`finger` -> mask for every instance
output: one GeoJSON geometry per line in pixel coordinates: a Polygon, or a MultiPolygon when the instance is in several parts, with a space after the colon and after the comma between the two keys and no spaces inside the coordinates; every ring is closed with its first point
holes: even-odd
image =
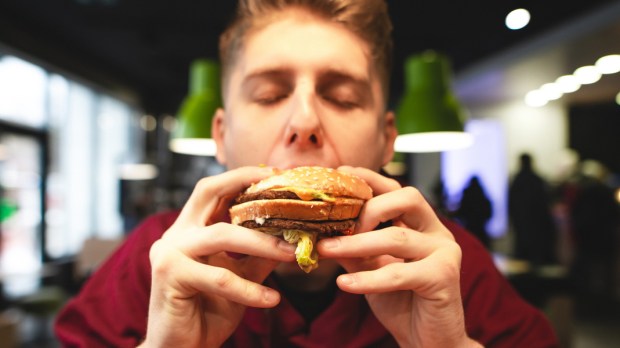
{"type": "Polygon", "coordinates": [[[374,197],[366,202],[360,214],[356,228],[356,232],[373,230],[378,225],[383,222],[396,220],[400,221],[410,228],[420,231],[429,231],[437,229],[441,226],[440,222],[434,211],[418,190],[412,187],[405,187],[374,197]]]}
{"type": "Polygon", "coordinates": [[[281,262],[260,257],[248,256],[247,255],[242,258],[231,257],[226,253],[219,253],[201,259],[201,262],[208,264],[211,266],[229,269],[239,276],[256,283],[262,283],[267,277],[277,266],[281,262]]]}
{"type": "Polygon", "coordinates": [[[409,260],[419,260],[429,255],[443,243],[448,243],[441,239],[435,238],[421,233],[404,228],[398,227],[389,227],[384,229],[375,231],[347,236],[336,237],[320,240],[317,244],[317,250],[322,257],[337,258],[360,258],[366,260],[371,257],[383,255],[389,255],[397,258],[409,260]]]}
{"type": "Polygon", "coordinates": [[[241,277],[226,268],[219,267],[215,267],[190,260],[186,258],[182,265],[184,271],[179,283],[186,284],[200,292],[217,295],[246,306],[262,308],[267,308],[272,307],[278,304],[280,300],[280,296],[278,292],[267,287],[241,277]]]}
{"type": "Polygon", "coordinates": [[[354,258],[342,258],[336,259],[339,264],[344,268],[347,273],[353,273],[378,269],[388,264],[396,262],[401,262],[405,261],[401,258],[398,258],[387,255],[382,255],[374,257],[354,258]]]}
{"type": "Polygon", "coordinates": [[[220,223],[209,226],[191,229],[188,233],[175,237],[177,245],[182,252],[194,259],[224,251],[254,256],[284,262],[289,262],[295,260],[295,245],[289,243],[277,237],[264,233],[239,226],[226,223],[220,223]]]}
{"type": "Polygon", "coordinates": [[[221,174],[204,178],[199,181],[196,185],[181,213],[176,223],[190,225],[200,226],[204,225],[223,199],[229,201],[240,192],[252,184],[273,174],[273,168],[269,167],[241,167],[221,174]]]}
{"type": "Polygon", "coordinates": [[[447,276],[446,273],[441,273],[427,260],[407,263],[401,262],[394,262],[376,270],[345,274],[338,277],[337,282],[338,286],[344,291],[359,294],[369,294],[408,290],[412,290],[424,294],[434,294],[434,296],[440,296],[440,294],[428,288],[428,284],[433,284],[437,289],[442,288],[448,288],[441,279],[452,279],[448,277],[458,277],[458,271],[447,276]]]}

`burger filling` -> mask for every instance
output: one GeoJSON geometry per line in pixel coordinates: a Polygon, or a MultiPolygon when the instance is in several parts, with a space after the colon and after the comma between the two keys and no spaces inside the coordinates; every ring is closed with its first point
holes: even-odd
{"type": "Polygon", "coordinates": [[[313,246],[316,241],[317,233],[311,233],[299,230],[283,230],[283,238],[289,243],[298,243],[295,251],[297,264],[307,273],[318,267],[318,254],[313,246]]]}
{"type": "MultiPolygon", "coordinates": [[[[257,230],[274,235],[282,236],[288,242],[297,244],[296,253],[296,260],[300,267],[307,273],[318,267],[318,254],[314,247],[319,235],[323,237],[329,237],[341,234],[351,234],[356,223],[353,219],[345,220],[315,221],[282,219],[276,218],[261,217],[254,220],[242,221],[240,225],[248,228],[257,230]]],[[[236,198],[236,204],[259,200],[290,199],[308,201],[315,200],[329,202],[335,202],[336,198],[317,190],[303,188],[283,187],[254,193],[245,193],[236,198]]]]}
{"type": "Polygon", "coordinates": [[[327,221],[307,221],[280,219],[260,219],[260,221],[245,220],[241,225],[247,228],[258,230],[269,234],[281,236],[288,242],[292,244],[297,242],[297,247],[295,252],[297,262],[301,268],[307,273],[318,267],[318,254],[314,247],[318,235],[329,237],[341,234],[351,234],[355,224],[355,220],[327,221]]]}

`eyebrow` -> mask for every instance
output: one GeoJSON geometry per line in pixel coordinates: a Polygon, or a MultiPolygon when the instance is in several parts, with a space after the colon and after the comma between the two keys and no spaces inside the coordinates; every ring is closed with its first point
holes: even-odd
{"type": "Polygon", "coordinates": [[[351,83],[358,86],[370,86],[370,82],[368,78],[357,76],[353,74],[348,71],[333,69],[328,69],[321,72],[319,76],[319,83],[326,81],[330,83],[351,83]]]}
{"type": "Polygon", "coordinates": [[[355,91],[360,94],[361,97],[366,98],[371,98],[367,100],[371,102],[372,96],[372,89],[370,79],[360,76],[356,76],[347,71],[331,69],[328,69],[320,74],[317,82],[317,86],[322,89],[327,89],[342,85],[351,85],[355,91]]]}
{"type": "Polygon", "coordinates": [[[244,77],[242,81],[242,87],[246,86],[258,80],[265,79],[284,82],[288,80],[292,74],[292,70],[285,68],[277,68],[268,68],[255,71],[244,77]]]}
{"type": "MultiPolygon", "coordinates": [[[[346,70],[333,68],[328,68],[320,71],[317,81],[317,85],[320,85],[324,83],[332,84],[351,83],[356,86],[369,90],[371,84],[369,79],[358,75],[346,70]]],[[[270,67],[252,72],[243,78],[242,85],[243,86],[247,85],[257,80],[264,79],[285,82],[289,80],[293,74],[293,69],[282,67],[270,67]]]]}

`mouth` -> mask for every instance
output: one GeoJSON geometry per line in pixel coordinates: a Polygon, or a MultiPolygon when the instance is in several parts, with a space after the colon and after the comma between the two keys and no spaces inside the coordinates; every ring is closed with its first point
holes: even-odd
{"type": "Polygon", "coordinates": [[[283,170],[306,166],[316,166],[328,168],[336,168],[340,165],[329,164],[313,162],[292,162],[294,163],[278,164],[280,165],[269,164],[269,166],[283,170]]]}

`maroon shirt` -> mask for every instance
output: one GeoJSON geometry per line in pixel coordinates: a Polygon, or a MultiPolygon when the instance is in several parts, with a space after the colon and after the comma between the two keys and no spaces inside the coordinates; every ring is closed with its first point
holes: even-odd
{"type": "MultiPolygon", "coordinates": [[[[99,269],[89,280],[78,295],[69,302],[59,315],[55,324],[57,337],[65,347],[133,347],[140,343],[146,332],[151,273],[149,259],[149,251],[152,244],[160,238],[177,217],[178,213],[156,214],[146,220],[129,236],[127,240],[99,269]]],[[[521,299],[506,280],[496,269],[488,252],[474,237],[453,222],[443,221],[451,231],[462,249],[461,289],[465,311],[466,330],[469,336],[489,347],[558,347],[556,337],[548,322],[540,312],[521,299]]],[[[248,308],[240,325],[224,347],[397,347],[396,342],[374,316],[363,296],[348,293],[338,290],[331,305],[312,322],[308,324],[289,302],[284,298],[277,307],[270,309],[248,308]]],[[[274,284],[268,280],[270,286],[274,284]]]]}

